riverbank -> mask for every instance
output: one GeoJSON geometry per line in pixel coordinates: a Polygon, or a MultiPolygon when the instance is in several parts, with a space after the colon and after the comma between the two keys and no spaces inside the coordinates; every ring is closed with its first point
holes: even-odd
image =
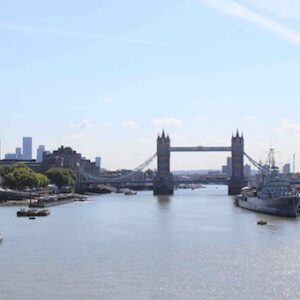
{"type": "Polygon", "coordinates": [[[15,206],[29,206],[30,202],[30,199],[26,199],[24,200],[9,200],[1,201],[0,203],[0,207],[15,206]]]}
{"type": "Polygon", "coordinates": [[[33,199],[13,200],[1,200],[0,203],[0,207],[15,206],[28,206],[32,208],[42,208],[59,205],[65,204],[77,201],[86,201],[88,198],[88,196],[79,194],[71,193],[73,194],[56,194],[52,195],[46,194],[40,196],[33,199]]]}

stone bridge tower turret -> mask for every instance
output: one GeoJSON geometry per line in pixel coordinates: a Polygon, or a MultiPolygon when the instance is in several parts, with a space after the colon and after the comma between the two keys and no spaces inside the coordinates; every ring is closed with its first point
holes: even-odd
{"type": "Polygon", "coordinates": [[[164,130],[162,135],[157,137],[157,174],[154,180],[154,195],[172,195],[174,192],[174,181],[173,176],[170,171],[170,140],[169,136],[166,136],[164,130]]]}
{"type": "Polygon", "coordinates": [[[246,187],[247,183],[244,176],[244,138],[242,134],[241,137],[239,133],[237,130],[236,136],[232,136],[231,144],[232,152],[232,175],[230,181],[229,179],[228,187],[228,191],[229,195],[237,195],[241,193],[241,190],[245,185],[246,187]]]}

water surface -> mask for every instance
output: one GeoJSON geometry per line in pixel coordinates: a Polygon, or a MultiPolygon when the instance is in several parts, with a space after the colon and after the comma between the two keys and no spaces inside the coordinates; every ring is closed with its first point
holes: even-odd
{"type": "Polygon", "coordinates": [[[227,196],[227,188],[222,186],[208,186],[207,188],[195,191],[185,190],[176,191],[176,195],[171,197],[155,197],[149,192],[142,192],[135,196],[126,196],[118,194],[96,196],[86,203],[73,203],[51,208],[51,216],[34,220],[15,217],[17,207],[0,207],[0,230],[5,238],[0,246],[0,299],[184,299],[300,299],[300,292],[298,287],[300,280],[300,220],[263,216],[268,222],[267,226],[257,226],[256,221],[262,216],[233,206],[231,197],[227,196]]]}

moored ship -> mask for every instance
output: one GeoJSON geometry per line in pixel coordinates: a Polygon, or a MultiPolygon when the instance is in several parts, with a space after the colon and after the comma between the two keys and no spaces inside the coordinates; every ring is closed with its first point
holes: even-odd
{"type": "Polygon", "coordinates": [[[273,150],[271,150],[270,157],[270,164],[268,168],[265,167],[262,182],[258,186],[258,188],[248,187],[244,187],[241,194],[236,199],[236,203],[239,207],[267,214],[288,217],[296,217],[300,216],[300,198],[298,192],[292,188],[289,180],[282,174],[280,174],[279,170],[275,165],[274,155],[273,150]]]}

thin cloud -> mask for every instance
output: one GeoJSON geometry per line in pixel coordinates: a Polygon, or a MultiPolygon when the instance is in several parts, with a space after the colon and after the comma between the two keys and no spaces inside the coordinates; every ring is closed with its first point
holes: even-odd
{"type": "Polygon", "coordinates": [[[167,118],[161,118],[153,119],[152,122],[155,126],[177,126],[182,124],[183,122],[182,120],[175,118],[165,117],[167,118]]]}
{"type": "Polygon", "coordinates": [[[195,118],[195,123],[203,123],[208,122],[208,118],[206,117],[200,117],[196,119],[195,118]]]}
{"type": "Polygon", "coordinates": [[[282,18],[289,18],[300,19],[300,4],[298,0],[267,0],[249,0],[251,4],[252,4],[259,8],[274,14],[282,18]]]}
{"type": "Polygon", "coordinates": [[[107,103],[112,103],[113,102],[113,98],[110,96],[108,96],[104,98],[104,102],[107,103]]]}
{"type": "Polygon", "coordinates": [[[136,129],[139,125],[138,123],[132,120],[127,120],[122,123],[122,127],[130,129],[136,129]]]}
{"type": "Polygon", "coordinates": [[[274,132],[281,132],[279,133],[285,132],[296,133],[300,133],[300,124],[298,123],[296,123],[286,122],[282,124],[281,127],[275,128],[274,132]]]}
{"type": "Polygon", "coordinates": [[[248,116],[243,119],[244,122],[249,122],[257,120],[256,119],[256,117],[254,116],[248,116]]]}
{"type": "Polygon", "coordinates": [[[72,122],[71,127],[76,128],[84,129],[89,128],[95,127],[93,126],[95,125],[91,123],[89,119],[84,119],[82,120],[78,123],[73,123],[72,122]]]}
{"type": "Polygon", "coordinates": [[[234,16],[243,19],[247,21],[258,25],[273,32],[278,34],[291,42],[295,44],[300,44],[300,33],[284,25],[279,22],[265,16],[256,12],[249,8],[241,4],[232,1],[224,0],[198,0],[202,3],[225,14],[234,16]]]}
{"type": "Polygon", "coordinates": [[[87,140],[87,136],[83,134],[78,134],[74,133],[76,134],[71,134],[67,136],[66,137],[67,140],[78,141],[83,140],[87,140]]]}
{"type": "Polygon", "coordinates": [[[19,32],[28,33],[37,33],[50,34],[64,36],[80,38],[96,39],[112,41],[126,43],[136,44],[150,46],[158,46],[185,47],[185,45],[176,43],[156,41],[147,40],[130,38],[103,34],[92,32],[92,33],[79,31],[71,30],[58,29],[45,27],[37,27],[24,25],[14,24],[0,24],[0,30],[19,32]]]}
{"type": "Polygon", "coordinates": [[[105,128],[114,126],[114,123],[112,122],[106,122],[98,124],[94,123],[93,123],[88,119],[83,119],[78,123],[74,123],[70,124],[71,127],[81,129],[99,128],[105,128]]]}
{"type": "Polygon", "coordinates": [[[99,123],[97,128],[102,128],[113,127],[115,124],[112,122],[105,122],[101,124],[100,125],[99,123]]]}

